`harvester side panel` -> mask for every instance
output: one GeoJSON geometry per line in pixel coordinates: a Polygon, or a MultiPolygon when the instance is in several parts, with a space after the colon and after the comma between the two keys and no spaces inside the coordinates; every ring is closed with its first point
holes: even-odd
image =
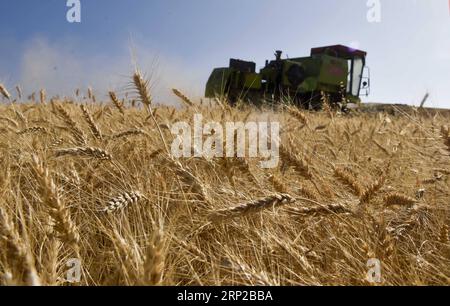
{"type": "Polygon", "coordinates": [[[226,94],[226,88],[230,80],[233,71],[229,68],[215,68],[212,73],[208,80],[206,88],[205,97],[212,98],[216,97],[216,95],[222,95],[226,94]]]}

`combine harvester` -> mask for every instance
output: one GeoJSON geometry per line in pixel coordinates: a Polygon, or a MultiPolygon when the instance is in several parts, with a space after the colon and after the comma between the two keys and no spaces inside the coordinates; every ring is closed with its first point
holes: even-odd
{"type": "Polygon", "coordinates": [[[282,51],[276,51],[275,60],[267,61],[264,67],[257,73],[255,63],[231,58],[229,67],[214,69],[207,83],[205,96],[209,98],[220,96],[227,96],[230,103],[234,104],[239,100],[256,104],[266,101],[273,103],[279,103],[284,100],[291,101],[304,108],[317,110],[322,109],[323,95],[327,95],[329,103],[336,106],[349,103],[360,104],[360,95],[369,95],[370,87],[370,72],[366,64],[366,52],[341,45],[313,48],[309,57],[290,58],[282,59],[282,51]]]}

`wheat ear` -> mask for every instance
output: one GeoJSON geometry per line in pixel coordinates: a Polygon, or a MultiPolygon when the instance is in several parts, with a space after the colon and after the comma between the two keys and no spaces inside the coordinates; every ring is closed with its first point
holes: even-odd
{"type": "Polygon", "coordinates": [[[139,71],[138,72],[137,70],[133,76],[133,81],[139,95],[139,97],[141,101],[144,105],[148,107],[152,105],[152,98],[150,94],[149,85],[149,81],[148,81],[144,79],[139,71]]]}
{"type": "Polygon", "coordinates": [[[334,214],[351,213],[352,211],[343,205],[341,204],[328,204],[330,205],[321,206],[305,207],[299,208],[295,207],[291,207],[287,209],[288,212],[295,215],[303,215],[324,214],[334,214]]]}
{"type": "Polygon", "coordinates": [[[303,195],[312,200],[317,201],[318,197],[317,193],[313,190],[310,188],[306,186],[299,186],[298,188],[298,192],[303,195]]]}
{"type": "Polygon", "coordinates": [[[280,180],[278,176],[274,175],[272,175],[269,177],[269,181],[273,186],[277,192],[281,193],[285,193],[287,192],[287,188],[285,184],[280,180]]]}
{"type": "Polygon", "coordinates": [[[264,210],[269,208],[273,208],[279,206],[295,202],[294,198],[287,194],[275,194],[270,196],[254,201],[230,208],[219,210],[214,212],[210,214],[209,219],[212,221],[220,221],[244,216],[264,210]]]}
{"type": "Polygon", "coordinates": [[[56,157],[69,156],[77,156],[81,157],[92,158],[102,160],[111,160],[112,158],[111,154],[104,150],[99,148],[87,147],[76,147],[78,148],[57,149],[55,152],[56,157]]]}
{"type": "Polygon", "coordinates": [[[172,89],[172,91],[176,96],[180,98],[183,103],[188,107],[193,107],[195,106],[193,102],[186,96],[178,90],[176,89],[172,89]]]}
{"type": "Polygon", "coordinates": [[[113,213],[117,211],[121,210],[125,208],[129,205],[136,204],[141,199],[145,197],[139,192],[137,191],[133,192],[125,192],[118,196],[112,199],[108,202],[106,207],[101,211],[103,211],[107,213],[113,213]]]}
{"type": "Polygon", "coordinates": [[[44,134],[48,133],[47,129],[43,127],[35,126],[37,127],[33,127],[27,128],[17,132],[18,135],[32,134],[37,133],[44,133],[44,134]]]}
{"type": "Polygon", "coordinates": [[[144,135],[145,133],[143,130],[139,129],[130,129],[132,130],[128,130],[121,132],[120,132],[111,136],[114,139],[125,138],[129,136],[133,136],[144,135]]]}
{"type": "Polygon", "coordinates": [[[146,259],[144,265],[144,281],[146,285],[156,286],[161,284],[162,280],[164,265],[164,260],[163,249],[164,245],[161,233],[155,233],[153,240],[150,244],[147,249],[146,259]]]}
{"type": "Polygon", "coordinates": [[[123,116],[125,113],[124,107],[123,105],[118,99],[115,93],[116,92],[110,91],[109,94],[111,100],[114,105],[119,111],[123,116]]]}
{"type": "Polygon", "coordinates": [[[175,168],[175,172],[182,182],[189,186],[192,191],[199,196],[201,200],[207,204],[211,204],[211,200],[205,187],[203,183],[179,162],[171,159],[167,159],[170,165],[175,168]]]}
{"type": "Polygon", "coordinates": [[[308,119],[305,114],[297,109],[296,107],[292,106],[288,106],[287,109],[289,114],[293,117],[300,121],[301,123],[305,125],[309,128],[309,124],[308,119]]]}
{"type": "Polygon", "coordinates": [[[22,124],[22,125],[26,127],[28,125],[28,121],[24,114],[20,111],[16,110],[14,110],[14,112],[17,118],[22,124]]]}
{"type": "Polygon", "coordinates": [[[77,256],[79,257],[79,246],[80,238],[77,227],[71,218],[70,212],[69,210],[60,199],[57,187],[50,176],[47,168],[42,163],[36,155],[33,155],[33,167],[37,180],[38,180],[41,198],[43,203],[49,207],[49,214],[55,222],[54,229],[58,233],[61,240],[71,246],[77,256]]]}
{"type": "Polygon", "coordinates": [[[86,143],[86,136],[85,136],[83,131],[78,127],[77,123],[73,120],[69,114],[62,106],[55,104],[53,104],[55,108],[55,109],[59,114],[61,118],[62,118],[66,125],[68,125],[70,129],[72,134],[78,145],[85,145],[86,143]]]}
{"type": "Polygon", "coordinates": [[[287,163],[286,164],[294,166],[295,170],[301,174],[303,176],[308,179],[312,179],[312,173],[307,162],[294,153],[283,146],[280,146],[279,150],[280,156],[283,162],[287,163]]]}
{"type": "Polygon", "coordinates": [[[363,186],[359,183],[353,175],[347,171],[339,168],[336,168],[334,172],[337,177],[344,183],[352,188],[355,194],[359,196],[363,195],[364,191],[364,190],[363,186]]]}
{"type": "Polygon", "coordinates": [[[167,154],[170,154],[169,146],[168,146],[161,129],[156,119],[152,109],[152,100],[149,89],[149,81],[144,79],[139,71],[136,71],[133,76],[133,81],[140,98],[141,102],[145,105],[147,111],[151,117],[158,131],[161,140],[164,145],[167,154]]]}
{"type": "Polygon", "coordinates": [[[26,274],[26,279],[27,285],[33,286],[37,286],[41,285],[41,281],[35,267],[34,260],[32,255],[23,241],[20,237],[11,220],[8,215],[4,209],[4,205],[0,205],[0,240],[4,240],[11,250],[12,251],[11,255],[15,261],[26,274]]]}
{"type": "Polygon", "coordinates": [[[417,201],[417,200],[406,195],[399,193],[389,193],[384,199],[385,204],[386,206],[399,205],[406,205],[406,206],[415,204],[417,201]]]}
{"type": "Polygon", "coordinates": [[[363,191],[360,197],[360,204],[369,202],[371,197],[375,194],[381,189],[385,182],[385,176],[383,175],[378,180],[373,183],[363,191]]]}
{"type": "Polygon", "coordinates": [[[40,92],[40,102],[41,104],[45,104],[46,102],[46,91],[43,89],[41,89],[40,92]]]}
{"type": "Polygon", "coordinates": [[[0,84],[0,94],[4,96],[3,97],[7,99],[8,100],[12,99],[11,98],[11,95],[10,94],[7,90],[5,86],[2,84],[0,84]]]}
{"type": "Polygon", "coordinates": [[[83,113],[83,116],[91,131],[93,136],[97,139],[101,140],[103,138],[102,135],[102,134],[99,128],[96,124],[88,110],[85,105],[80,105],[80,107],[83,113]]]}
{"type": "Polygon", "coordinates": [[[17,84],[16,89],[19,100],[23,99],[22,98],[22,91],[20,86],[18,85],[17,84]]]}

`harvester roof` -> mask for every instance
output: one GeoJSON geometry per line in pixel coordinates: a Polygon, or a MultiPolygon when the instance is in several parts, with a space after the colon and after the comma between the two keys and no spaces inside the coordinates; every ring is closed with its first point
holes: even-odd
{"type": "Polygon", "coordinates": [[[356,49],[342,45],[335,45],[331,46],[328,46],[315,48],[311,49],[311,55],[314,55],[323,54],[327,52],[331,52],[337,56],[338,57],[347,58],[362,57],[366,57],[367,53],[364,51],[356,49]]]}

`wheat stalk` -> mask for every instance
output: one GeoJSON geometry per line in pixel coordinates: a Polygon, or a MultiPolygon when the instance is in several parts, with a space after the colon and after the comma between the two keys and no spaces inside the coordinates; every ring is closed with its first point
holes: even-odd
{"type": "Polygon", "coordinates": [[[4,96],[3,97],[7,99],[8,100],[12,99],[11,98],[11,97],[10,93],[9,93],[4,85],[0,83],[0,94],[4,96]]]}
{"type": "Polygon", "coordinates": [[[12,222],[8,215],[4,209],[4,205],[0,205],[0,240],[4,240],[4,242],[8,245],[12,252],[11,254],[12,258],[20,267],[25,273],[27,285],[32,286],[37,286],[41,285],[41,281],[35,267],[33,255],[32,255],[23,241],[19,235],[12,222]]]}
{"type": "Polygon", "coordinates": [[[90,87],[89,86],[87,90],[88,96],[88,98],[94,102],[95,102],[96,99],[94,93],[93,94],[93,89],[90,87]]]}
{"type": "Polygon", "coordinates": [[[88,125],[91,131],[93,136],[97,139],[102,140],[103,137],[101,132],[99,128],[96,124],[88,110],[84,105],[80,105],[80,107],[83,113],[84,118],[88,125]]]}
{"type": "Polygon", "coordinates": [[[385,176],[383,175],[378,180],[373,183],[362,192],[360,198],[360,203],[365,203],[369,202],[371,197],[381,189],[385,182],[385,176]]]}
{"type": "Polygon", "coordinates": [[[179,97],[182,102],[188,107],[195,107],[195,104],[186,96],[178,90],[176,89],[172,89],[172,92],[178,97],[179,97]]]}
{"type": "Polygon", "coordinates": [[[204,262],[207,262],[207,257],[204,252],[201,251],[196,245],[191,242],[192,243],[188,243],[185,241],[176,237],[172,237],[176,242],[190,254],[195,256],[197,260],[204,262]]]}
{"type": "Polygon", "coordinates": [[[69,156],[92,158],[98,159],[101,160],[111,160],[112,158],[111,154],[104,150],[99,148],[89,147],[76,147],[78,148],[57,149],[55,152],[56,157],[69,156]]]}
{"type": "Polygon", "coordinates": [[[35,126],[37,127],[30,127],[17,132],[18,135],[30,134],[37,133],[44,133],[44,134],[48,133],[47,129],[43,127],[35,126]]]}
{"type": "Polygon", "coordinates": [[[48,250],[46,255],[45,266],[45,279],[46,285],[50,286],[58,283],[58,268],[59,264],[58,260],[59,254],[59,249],[62,243],[57,239],[50,237],[49,245],[48,250]]]}
{"type": "Polygon", "coordinates": [[[50,176],[47,168],[42,163],[36,155],[32,155],[33,163],[33,169],[39,184],[41,199],[44,204],[49,208],[48,212],[55,223],[53,227],[58,234],[58,236],[63,242],[68,244],[72,249],[77,257],[80,258],[80,248],[79,250],[80,237],[78,229],[71,217],[70,211],[60,199],[58,190],[53,180],[50,176]]]}
{"type": "Polygon", "coordinates": [[[123,104],[119,101],[115,93],[116,92],[110,91],[109,94],[111,100],[114,105],[119,111],[122,115],[125,115],[125,112],[123,104]]]}
{"type": "Polygon", "coordinates": [[[133,243],[135,245],[130,245],[130,243],[121,236],[117,229],[113,229],[112,233],[106,232],[107,235],[112,235],[111,239],[114,245],[115,250],[118,257],[116,261],[121,269],[123,275],[126,279],[127,285],[128,283],[135,284],[139,279],[139,269],[142,264],[142,258],[136,247],[134,240],[133,243]]]}
{"type": "Polygon", "coordinates": [[[298,110],[299,109],[293,106],[288,106],[287,109],[289,114],[293,117],[300,121],[301,123],[305,125],[309,128],[309,123],[308,119],[304,113],[298,110]]]}
{"type": "Polygon", "coordinates": [[[137,191],[133,192],[125,192],[118,196],[110,200],[107,204],[107,206],[101,211],[108,213],[112,213],[116,212],[125,208],[129,205],[136,204],[142,199],[145,197],[139,192],[137,191]]]}
{"type": "Polygon", "coordinates": [[[46,91],[43,89],[41,89],[40,92],[40,102],[41,104],[45,104],[46,102],[46,91]]]}
{"type": "Polygon", "coordinates": [[[121,132],[120,132],[111,136],[114,139],[124,138],[129,136],[133,136],[144,135],[145,133],[143,130],[139,129],[130,129],[132,130],[128,130],[121,132]]]}
{"type": "Polygon", "coordinates": [[[22,91],[19,85],[17,85],[16,88],[17,94],[20,101],[22,98],[22,91]]]}
{"type": "Polygon", "coordinates": [[[303,176],[308,179],[312,179],[312,173],[307,162],[303,159],[299,157],[290,150],[289,150],[282,145],[281,145],[279,149],[280,156],[283,162],[289,165],[295,166],[294,167],[297,172],[298,172],[303,176]]]}
{"type": "Polygon", "coordinates": [[[25,117],[23,113],[17,110],[14,110],[14,112],[17,118],[20,121],[22,125],[26,127],[28,125],[28,121],[26,117],[25,117]]]}
{"type": "Polygon", "coordinates": [[[72,134],[78,145],[84,145],[87,143],[86,138],[83,131],[78,127],[77,123],[73,120],[69,114],[62,106],[55,104],[52,105],[54,106],[56,111],[58,112],[65,123],[70,129],[72,134]]]}
{"type": "Polygon", "coordinates": [[[338,168],[337,167],[334,171],[335,175],[343,182],[347,185],[350,186],[357,196],[362,196],[364,192],[364,188],[363,187],[356,179],[352,174],[345,170],[338,168]]]}
{"type": "Polygon", "coordinates": [[[416,199],[410,197],[406,195],[399,193],[391,193],[386,196],[385,195],[384,201],[385,205],[389,206],[396,205],[407,205],[407,206],[415,204],[417,202],[416,199]]]}
{"type": "Polygon", "coordinates": [[[172,159],[166,158],[166,160],[171,166],[175,168],[175,172],[182,182],[189,186],[192,191],[196,194],[207,204],[211,204],[211,200],[205,187],[203,183],[179,162],[172,159]]]}
{"type": "Polygon", "coordinates": [[[279,178],[275,175],[271,175],[269,178],[269,182],[272,183],[272,184],[277,192],[281,193],[285,193],[287,192],[287,188],[279,178]]]}
{"type": "Polygon", "coordinates": [[[261,211],[269,208],[273,208],[290,203],[296,202],[294,198],[287,194],[276,194],[254,201],[230,208],[219,210],[214,212],[209,215],[209,219],[212,221],[221,221],[234,218],[241,217],[261,211]]]}
{"type": "Polygon", "coordinates": [[[318,199],[318,196],[315,191],[311,189],[306,186],[299,186],[298,189],[299,193],[303,195],[312,200],[316,200],[315,201],[318,199]]]}
{"type": "Polygon", "coordinates": [[[158,131],[161,140],[164,145],[167,154],[170,154],[170,151],[160,127],[154,115],[152,108],[152,100],[149,89],[149,81],[145,80],[144,79],[139,71],[136,71],[133,76],[133,80],[141,101],[145,106],[147,111],[151,117],[158,131]]]}
{"type": "Polygon", "coordinates": [[[374,139],[372,139],[372,142],[381,150],[388,156],[391,156],[390,152],[383,146],[374,139]]]}
{"type": "Polygon", "coordinates": [[[343,205],[341,204],[330,204],[322,206],[304,207],[299,208],[295,207],[291,207],[287,208],[287,212],[291,214],[298,215],[304,215],[325,214],[337,214],[352,213],[352,211],[343,205]]]}
{"type": "Polygon", "coordinates": [[[141,101],[144,105],[148,107],[152,105],[152,98],[150,94],[149,85],[149,81],[145,80],[144,79],[139,71],[138,72],[137,70],[133,76],[133,81],[139,95],[139,97],[141,101]]]}
{"type": "Polygon", "coordinates": [[[164,245],[163,241],[162,234],[155,232],[153,240],[147,248],[147,252],[146,259],[144,265],[144,284],[154,286],[160,285],[162,281],[164,265],[164,260],[163,249],[164,245]]]}

